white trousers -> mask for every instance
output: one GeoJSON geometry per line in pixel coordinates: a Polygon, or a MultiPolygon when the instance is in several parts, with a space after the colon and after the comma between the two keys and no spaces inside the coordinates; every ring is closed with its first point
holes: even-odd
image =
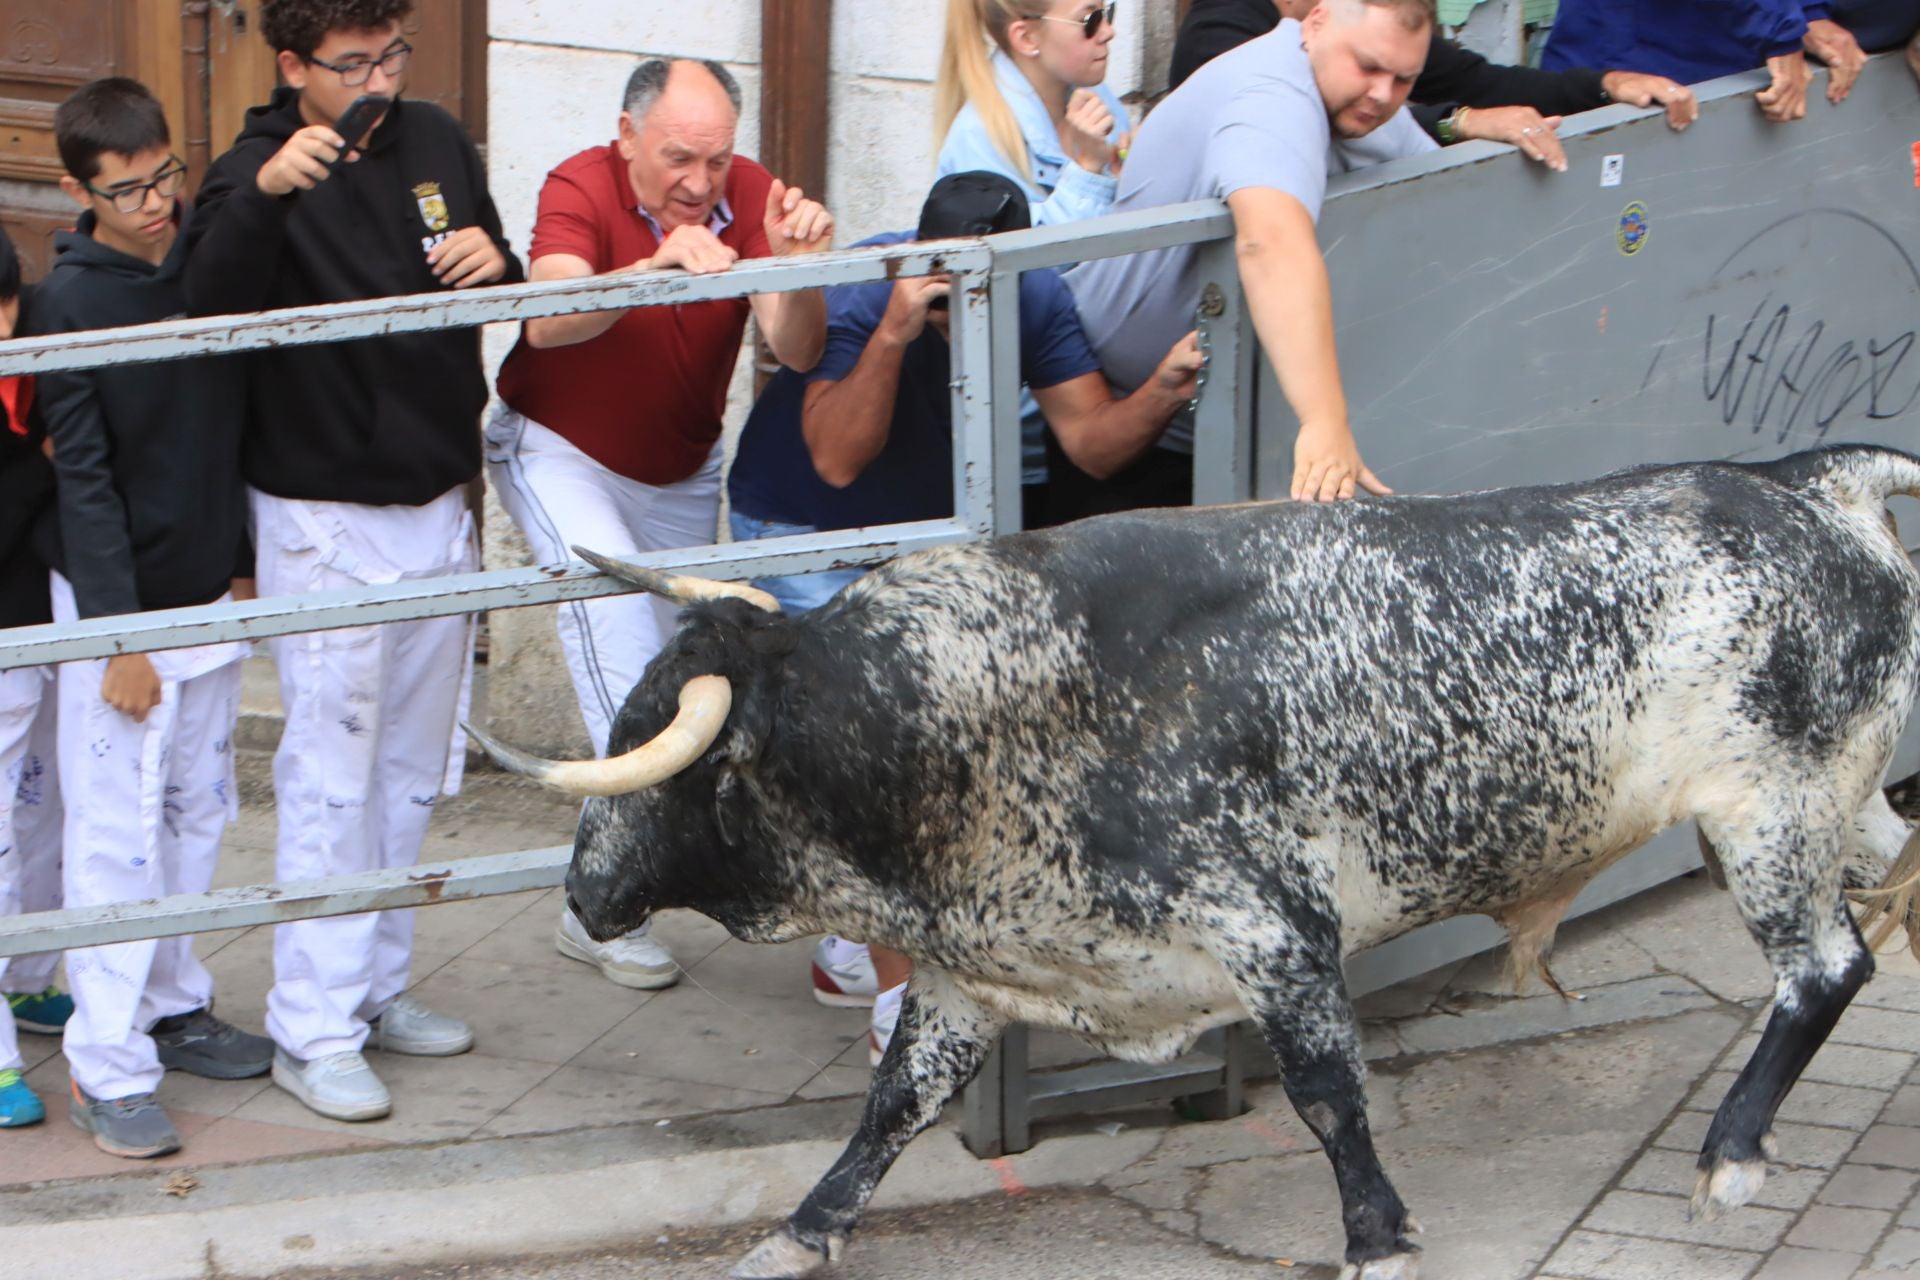
{"type": "MultiPolygon", "coordinates": [[[[722,451],[718,444],[698,472],[684,480],[659,487],[615,474],[553,431],[500,404],[485,431],[490,476],[500,500],[527,539],[538,563],[554,563],[574,559],[573,544],[614,557],[712,543],[717,537],[722,451]]],[[[558,607],[558,630],[580,708],[596,754],[606,755],[611,727],[634,684],[674,632],[678,608],[641,592],[566,603],[558,607]]]]}
{"type": "MultiPolygon", "coordinates": [[[[280,683],[286,725],[273,765],[278,819],[276,876],[282,882],[408,866],[416,863],[438,796],[457,792],[463,751],[455,746],[458,718],[464,714],[471,674],[472,618],[456,616],[279,637],[270,642],[280,683]]],[[[253,492],[257,584],[263,598],[470,572],[477,564],[472,521],[457,488],[420,507],[378,507],[286,499],[253,492]]],[[[371,1018],[379,1015],[407,986],[412,942],[411,910],[289,922],[276,927],[275,982],[268,998],[267,1031],[288,1054],[303,1060],[362,1048],[371,1018]]]]}
{"type": "MultiPolygon", "coordinates": [[[[111,707],[101,695],[106,659],[66,662],[58,668],[58,767],[67,801],[64,826],[64,900],[73,909],[206,891],[211,887],[224,826],[237,816],[232,747],[245,645],[215,644],[148,655],[161,682],[161,700],[141,723],[111,707]]],[[[70,950],[65,958],[76,1010],[65,1028],[63,1046],[72,1077],[87,1094],[104,1100],[154,1091],[164,1074],[148,1030],[156,1020],[207,1006],[213,995],[213,979],[195,955],[191,935],[70,950]]],[[[55,621],[76,619],[71,586],[56,575],[52,582],[55,621]]]]}
{"type": "MultiPolygon", "coordinates": [[[[0,671],[0,917],[56,909],[62,905],[60,840],[62,816],[56,759],[56,698],[50,669],[38,667],[0,671]]],[[[39,993],[51,984],[61,953],[48,952],[0,959],[0,994],[39,993]]],[[[0,1009],[0,1071],[23,1067],[12,1017],[0,1009]]]]}

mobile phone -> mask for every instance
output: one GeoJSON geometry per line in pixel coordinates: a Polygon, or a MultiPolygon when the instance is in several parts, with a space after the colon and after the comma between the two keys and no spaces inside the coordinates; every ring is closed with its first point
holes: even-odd
{"type": "Polygon", "coordinates": [[[374,124],[392,104],[392,99],[386,95],[362,94],[356,98],[334,123],[334,130],[344,141],[346,146],[336,164],[344,162],[350,152],[354,151],[374,124]]]}

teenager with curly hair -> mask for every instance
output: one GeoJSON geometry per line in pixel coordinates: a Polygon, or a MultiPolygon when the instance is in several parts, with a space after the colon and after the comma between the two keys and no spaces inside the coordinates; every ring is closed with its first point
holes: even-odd
{"type": "MultiPolygon", "coordinates": [[[[349,301],[521,280],[471,139],[435,104],[402,100],[412,46],[403,27],[411,0],[263,0],[260,18],[285,85],[249,115],[238,141],[211,168],[198,201],[188,282],[191,307],[200,315],[349,301]],[[362,93],[390,99],[382,115],[356,137],[343,138],[334,126],[362,93]]],[[[258,592],[279,596],[472,570],[478,560],[464,490],[480,469],[478,416],[487,398],[476,331],[446,329],[251,353],[244,461],[256,533],[258,592]]],[[[469,619],[449,617],[284,637],[271,642],[287,719],[274,770],[279,822],[276,877],[284,882],[414,864],[437,797],[457,789],[461,752],[450,750],[473,643],[469,619]]],[[[406,997],[412,938],[411,911],[289,922],[278,927],[267,1026],[277,1045],[272,1079],[318,1113],[347,1121],[385,1116],[391,1098],[360,1052],[366,1047],[420,1055],[453,1055],[472,1047],[469,1028],[406,997]]]]}

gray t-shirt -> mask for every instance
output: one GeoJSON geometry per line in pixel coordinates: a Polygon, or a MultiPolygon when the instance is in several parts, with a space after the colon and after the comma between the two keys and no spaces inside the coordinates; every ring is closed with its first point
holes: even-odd
{"type": "MultiPolygon", "coordinates": [[[[1305,51],[1299,22],[1287,18],[1273,31],[1209,61],[1152,111],[1138,133],[1126,161],[1112,213],[1226,196],[1249,187],[1273,188],[1296,197],[1317,222],[1329,175],[1436,148],[1404,109],[1362,139],[1335,140],[1305,51]]],[[[1085,262],[1064,276],[1075,297],[1085,333],[1115,389],[1124,394],[1144,383],[1172,345],[1194,327],[1200,288],[1197,246],[1183,246],[1085,262]]],[[[1191,452],[1191,420],[1184,411],[1169,427],[1159,444],[1181,452],[1191,452]]]]}

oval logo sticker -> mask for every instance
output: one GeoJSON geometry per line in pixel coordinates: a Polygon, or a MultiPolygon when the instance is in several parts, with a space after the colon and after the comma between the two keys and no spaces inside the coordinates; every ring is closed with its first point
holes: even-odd
{"type": "Polygon", "coordinates": [[[1625,207],[1619,217],[1615,241],[1622,255],[1633,256],[1645,245],[1650,229],[1647,210],[1643,203],[1636,200],[1625,207]]]}

